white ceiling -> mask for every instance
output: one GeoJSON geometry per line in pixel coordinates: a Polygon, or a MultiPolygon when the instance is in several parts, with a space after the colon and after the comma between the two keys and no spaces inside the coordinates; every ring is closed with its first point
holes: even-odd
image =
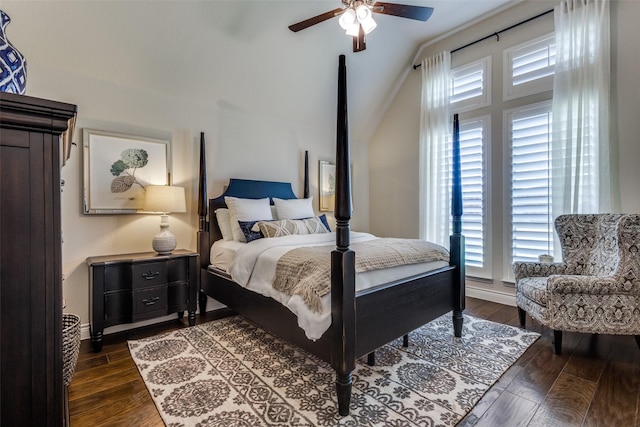
{"type": "MultiPolygon", "coordinates": [[[[8,36],[19,46],[20,33],[35,25],[51,37],[38,41],[37,52],[22,52],[32,56],[34,65],[60,54],[59,46],[65,46],[69,70],[101,80],[210,104],[215,104],[306,126],[334,126],[338,54],[346,54],[349,80],[349,106],[351,139],[366,141],[372,129],[371,122],[380,118],[395,87],[405,74],[422,44],[484,15],[518,2],[514,0],[402,0],[401,3],[433,7],[434,11],[427,23],[375,13],[378,26],[367,38],[367,50],[353,54],[351,37],[345,35],[334,18],[296,33],[289,31],[288,25],[341,6],[340,0],[326,0],[140,1],[62,1],[50,0],[38,3],[38,13],[27,16],[13,16],[8,36]]],[[[19,2],[3,0],[3,10],[20,10],[19,2]]]]}

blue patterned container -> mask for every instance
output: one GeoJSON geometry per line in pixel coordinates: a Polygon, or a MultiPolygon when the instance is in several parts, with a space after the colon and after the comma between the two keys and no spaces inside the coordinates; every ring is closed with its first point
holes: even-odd
{"type": "Polygon", "coordinates": [[[5,29],[11,19],[4,11],[0,10],[0,91],[19,94],[24,94],[26,89],[26,60],[22,54],[16,49],[11,44],[8,40],[5,33],[5,29]]]}

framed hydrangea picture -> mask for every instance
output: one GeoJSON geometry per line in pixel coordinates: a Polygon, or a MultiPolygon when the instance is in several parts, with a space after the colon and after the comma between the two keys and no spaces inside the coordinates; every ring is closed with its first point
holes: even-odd
{"type": "Polygon", "coordinates": [[[145,196],[146,185],[169,185],[170,141],[155,139],[91,129],[83,129],[84,178],[83,209],[85,214],[123,214],[135,213],[143,208],[145,196]]]}

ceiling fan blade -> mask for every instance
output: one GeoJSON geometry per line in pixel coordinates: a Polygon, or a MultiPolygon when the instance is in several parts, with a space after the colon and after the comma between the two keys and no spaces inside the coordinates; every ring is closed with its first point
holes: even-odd
{"type": "Polygon", "coordinates": [[[429,7],[418,6],[381,2],[376,2],[372,9],[373,12],[390,15],[422,21],[427,21],[433,12],[433,8],[429,7]]]}
{"type": "Polygon", "coordinates": [[[366,44],[365,33],[363,28],[362,25],[359,25],[359,32],[357,36],[353,36],[353,52],[358,52],[362,51],[366,49],[366,44]]]}
{"type": "Polygon", "coordinates": [[[297,32],[304,29],[332,18],[340,14],[345,10],[342,8],[337,8],[332,10],[297,23],[293,24],[288,27],[292,32],[297,32]]]}

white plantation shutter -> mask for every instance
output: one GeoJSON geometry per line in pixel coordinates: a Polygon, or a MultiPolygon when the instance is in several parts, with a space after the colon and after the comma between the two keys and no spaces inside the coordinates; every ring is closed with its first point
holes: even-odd
{"type": "Polygon", "coordinates": [[[457,67],[451,71],[451,90],[450,101],[452,110],[459,112],[477,108],[490,104],[491,100],[490,94],[491,90],[490,81],[491,70],[490,69],[490,57],[486,57],[476,61],[457,67]]]}
{"type": "Polygon", "coordinates": [[[511,214],[512,236],[512,261],[536,261],[539,255],[547,253],[553,255],[554,250],[553,245],[554,233],[551,206],[551,164],[550,149],[552,114],[550,101],[532,106],[524,107],[508,111],[507,118],[511,140],[511,214]]]}
{"type": "Polygon", "coordinates": [[[553,89],[553,80],[556,52],[554,35],[550,34],[510,48],[504,51],[504,84],[504,99],[507,100],[553,89]]]}
{"type": "Polygon", "coordinates": [[[451,102],[455,103],[482,95],[483,91],[483,84],[484,74],[482,68],[478,67],[474,67],[470,69],[468,67],[463,70],[457,70],[454,77],[454,83],[452,90],[451,102]]]}
{"type": "Polygon", "coordinates": [[[463,202],[462,233],[465,237],[465,249],[466,265],[471,273],[478,276],[484,275],[487,264],[485,257],[485,172],[484,150],[489,117],[484,117],[477,119],[467,120],[460,122],[460,143],[463,202]]]}

